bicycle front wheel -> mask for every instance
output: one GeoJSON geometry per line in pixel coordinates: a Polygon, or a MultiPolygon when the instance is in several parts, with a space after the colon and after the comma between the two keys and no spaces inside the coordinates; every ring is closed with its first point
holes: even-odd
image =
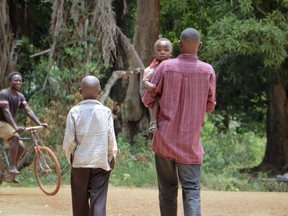
{"type": "Polygon", "coordinates": [[[34,157],[34,169],[35,177],[37,181],[37,183],[41,190],[47,195],[55,195],[59,190],[61,182],[61,170],[57,159],[55,155],[52,150],[47,147],[43,146],[39,147],[34,157]]]}

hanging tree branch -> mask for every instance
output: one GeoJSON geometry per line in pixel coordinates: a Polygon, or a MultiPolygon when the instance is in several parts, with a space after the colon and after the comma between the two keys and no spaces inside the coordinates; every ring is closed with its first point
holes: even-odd
{"type": "Polygon", "coordinates": [[[48,82],[49,74],[53,64],[53,57],[55,53],[56,46],[59,32],[61,27],[62,27],[64,22],[63,23],[64,0],[55,0],[53,4],[53,9],[51,23],[50,31],[52,35],[53,42],[51,47],[49,51],[49,63],[47,72],[43,85],[42,89],[45,89],[47,82],[48,82]]]}
{"type": "Polygon", "coordinates": [[[115,83],[119,78],[127,78],[131,75],[138,74],[142,72],[143,72],[144,69],[142,68],[134,68],[136,69],[125,71],[127,70],[119,70],[113,71],[112,75],[111,76],[106,84],[103,92],[104,92],[101,96],[99,100],[101,103],[105,103],[105,102],[109,96],[111,89],[115,83]]]}
{"type": "MultiPolygon", "coordinates": [[[[128,58],[129,66],[130,70],[117,70],[113,72],[104,89],[104,93],[101,98],[101,101],[105,101],[107,98],[114,83],[120,78],[126,78],[133,74],[141,73],[144,69],[143,63],[130,41],[117,25],[114,12],[112,8],[112,0],[105,0],[87,1],[79,3],[77,0],[71,0],[72,4],[70,7],[66,7],[64,0],[55,0],[53,7],[53,12],[51,28],[51,34],[53,38],[53,42],[49,56],[51,64],[55,61],[54,56],[57,58],[55,54],[55,50],[59,34],[60,29],[65,26],[68,28],[72,26],[75,30],[75,34],[72,40],[76,38],[85,42],[84,50],[85,59],[84,64],[91,63],[92,56],[96,56],[94,52],[93,55],[89,45],[93,45],[91,41],[86,41],[87,35],[94,37],[104,64],[108,65],[115,61],[115,57],[118,49],[117,43],[121,43],[125,53],[116,58],[128,58]],[[73,17],[72,23],[70,18],[67,17],[73,17]]],[[[71,42],[71,35],[64,35],[64,42],[70,40],[71,42]]],[[[49,74],[48,72],[43,87],[46,85],[49,74]]]]}

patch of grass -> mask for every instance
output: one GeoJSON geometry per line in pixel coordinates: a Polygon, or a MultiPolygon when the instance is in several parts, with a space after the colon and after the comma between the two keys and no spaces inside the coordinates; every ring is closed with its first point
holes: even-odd
{"type": "Polygon", "coordinates": [[[146,186],[157,186],[157,181],[155,167],[154,156],[151,149],[150,145],[150,141],[145,140],[144,138],[137,134],[135,138],[136,143],[132,146],[123,138],[120,133],[117,138],[119,151],[118,152],[117,160],[115,169],[111,173],[110,181],[113,185],[120,186],[135,186],[139,187],[146,186]]]}
{"type": "Polygon", "coordinates": [[[238,173],[238,175],[233,177],[224,173],[220,175],[211,174],[207,173],[203,173],[201,177],[201,182],[203,191],[204,190],[209,190],[232,191],[255,191],[272,192],[270,191],[279,192],[288,192],[288,184],[284,182],[279,182],[271,180],[272,181],[264,181],[260,178],[255,178],[250,175],[246,173],[238,173]]]}
{"type": "MultiPolygon", "coordinates": [[[[204,161],[202,167],[201,185],[203,190],[243,191],[267,191],[288,192],[288,184],[284,182],[280,182],[271,180],[267,180],[267,174],[263,173],[255,173],[251,174],[239,172],[241,168],[247,168],[257,166],[261,161],[264,154],[266,139],[251,132],[247,133],[238,133],[235,129],[231,129],[225,133],[220,133],[215,130],[214,125],[206,121],[202,133],[202,141],[205,151],[204,161]]],[[[130,145],[120,133],[117,138],[118,146],[118,152],[115,169],[111,171],[110,179],[110,183],[116,186],[157,187],[157,177],[155,167],[154,154],[151,149],[150,145],[151,141],[146,139],[140,135],[135,135],[134,145],[130,145]]],[[[71,168],[67,161],[61,145],[55,151],[61,167],[62,175],[62,184],[70,184],[70,174],[71,168]]],[[[25,186],[32,187],[37,185],[34,175],[32,166],[28,166],[21,170],[21,174],[17,178],[24,182],[18,185],[14,184],[9,184],[12,186],[25,186]]],[[[9,185],[7,183],[3,183],[3,186],[9,185]]]]}

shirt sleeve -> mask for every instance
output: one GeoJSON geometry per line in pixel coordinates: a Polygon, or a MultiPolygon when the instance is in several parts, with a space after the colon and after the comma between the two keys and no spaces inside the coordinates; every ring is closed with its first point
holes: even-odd
{"type": "Polygon", "coordinates": [[[3,108],[9,105],[8,99],[6,94],[5,94],[1,92],[0,95],[0,107],[3,108]]]}
{"type": "Polygon", "coordinates": [[[214,109],[216,105],[216,76],[213,68],[211,66],[212,73],[211,73],[209,86],[208,95],[207,101],[206,112],[212,112],[214,109]]]}
{"type": "Polygon", "coordinates": [[[150,82],[156,85],[156,87],[155,91],[152,91],[150,92],[145,89],[143,91],[141,98],[143,103],[147,108],[151,108],[153,104],[157,97],[161,96],[163,83],[163,76],[165,68],[165,64],[164,62],[160,64],[155,72],[150,82]]]}
{"type": "Polygon", "coordinates": [[[75,139],[75,135],[76,131],[75,130],[75,126],[73,116],[71,111],[70,111],[67,116],[65,132],[63,143],[63,149],[65,153],[67,159],[70,164],[71,160],[71,154],[73,154],[74,150],[75,150],[77,145],[75,139]]]}
{"type": "Polygon", "coordinates": [[[23,94],[20,94],[20,103],[19,108],[22,109],[25,105],[26,104],[27,104],[26,100],[23,94]]]}
{"type": "Polygon", "coordinates": [[[116,159],[117,149],[118,151],[117,145],[115,133],[114,128],[114,124],[113,119],[112,112],[109,112],[108,127],[108,157],[111,161],[113,156],[115,160],[116,159]]]}

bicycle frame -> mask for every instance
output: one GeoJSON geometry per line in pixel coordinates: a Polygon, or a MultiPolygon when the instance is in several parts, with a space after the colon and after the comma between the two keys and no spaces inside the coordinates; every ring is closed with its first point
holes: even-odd
{"type": "Polygon", "coordinates": [[[0,143],[1,149],[4,160],[5,163],[7,168],[9,169],[10,167],[10,165],[6,151],[4,147],[4,143],[2,139],[1,138],[0,143]]]}
{"type": "MultiPolygon", "coordinates": [[[[5,149],[3,140],[1,138],[0,143],[1,149],[5,164],[5,170],[4,167],[1,167],[1,174],[0,178],[1,178],[0,182],[2,183],[3,180],[7,182],[12,182],[15,178],[15,174],[12,174],[6,171],[7,170],[10,168],[10,165],[8,157],[5,149]]],[[[2,158],[0,160],[3,161],[2,158]]]]}
{"type": "MultiPolygon", "coordinates": [[[[44,146],[42,139],[41,140],[38,134],[37,133],[35,128],[34,130],[30,130],[31,134],[31,138],[19,138],[22,140],[32,140],[33,143],[30,145],[26,153],[25,154],[17,164],[17,169],[20,169],[23,165],[28,159],[28,157],[32,154],[34,150],[37,150],[34,148],[38,148],[40,142],[41,147],[42,146],[44,146]]],[[[36,152],[37,154],[37,151],[36,152]]]]}
{"type": "MultiPolygon", "coordinates": [[[[34,126],[36,127],[31,127],[24,129],[30,132],[32,143],[25,154],[17,164],[17,167],[19,170],[28,159],[34,150],[35,151],[34,158],[32,163],[35,176],[38,185],[43,192],[47,195],[55,195],[58,191],[60,187],[61,181],[61,171],[59,163],[56,156],[52,150],[48,147],[46,147],[37,132],[38,129],[43,129],[43,126],[34,126]]],[[[6,165],[6,168],[2,160],[2,156],[0,159],[0,185],[3,181],[10,182],[14,182],[15,174],[10,173],[7,171],[10,166],[7,154],[5,150],[3,142],[0,139],[1,148],[6,165]]],[[[22,138],[22,140],[29,140],[29,138],[22,138]]]]}
{"type": "MultiPolygon", "coordinates": [[[[29,156],[33,153],[36,144],[38,147],[38,143],[40,139],[34,130],[33,135],[33,137],[31,138],[21,138],[20,136],[20,140],[32,140],[33,142],[34,143],[30,145],[26,153],[25,154],[17,164],[17,169],[21,169],[21,168],[26,161],[27,161],[29,156]]],[[[4,143],[2,139],[0,139],[0,145],[2,153],[2,158],[6,166],[6,170],[10,169],[10,164],[7,153],[5,149],[4,143]]],[[[11,182],[14,180],[15,176],[15,174],[11,174],[7,172],[5,172],[4,175],[4,181],[11,182]]]]}

